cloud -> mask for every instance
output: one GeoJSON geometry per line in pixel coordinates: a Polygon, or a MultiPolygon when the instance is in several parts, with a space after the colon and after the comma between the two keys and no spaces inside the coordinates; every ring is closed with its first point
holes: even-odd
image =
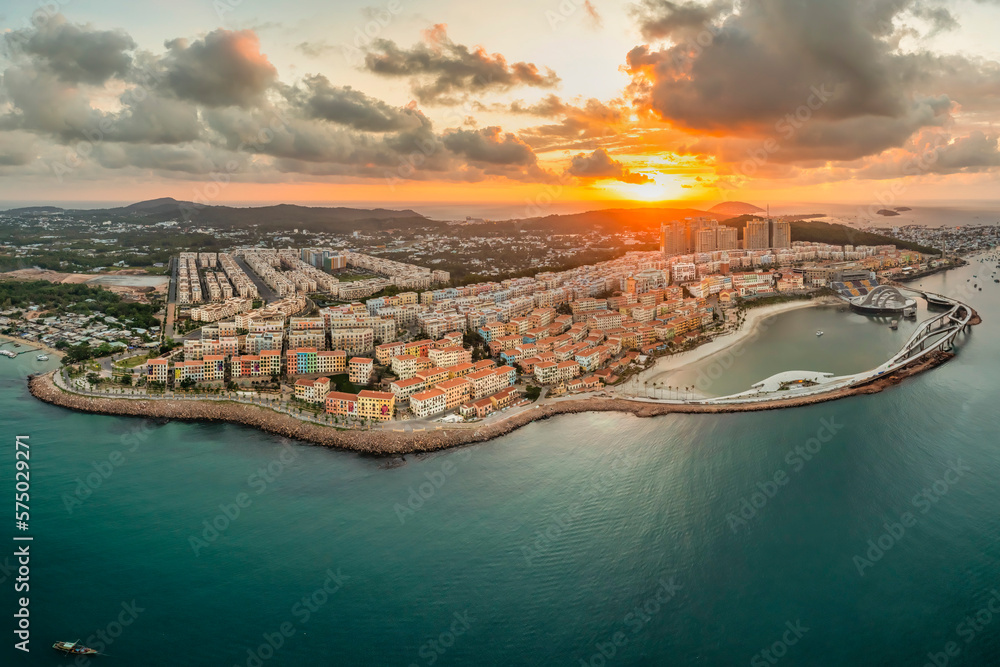
{"type": "MultiPolygon", "coordinates": [[[[756,0],[739,5],[739,12],[731,13],[716,1],[707,5],[647,0],[639,12],[642,33],[650,38],[668,38],[672,41],[661,47],[640,44],[627,55],[627,70],[633,78],[629,90],[635,104],[674,126],[701,135],[778,140],[781,160],[851,160],[902,145],[917,130],[953,123],[953,103],[961,89],[942,75],[946,65],[938,56],[924,52],[901,52],[893,46],[894,19],[913,10],[943,25],[945,17],[912,0],[891,0],[869,3],[852,0],[756,0]]],[[[956,56],[946,67],[963,70],[965,87],[982,85],[982,78],[970,60],[956,56]]]]}
{"type": "Polygon", "coordinates": [[[410,77],[412,91],[419,101],[426,104],[442,104],[455,102],[457,96],[505,91],[521,86],[552,88],[559,82],[558,76],[548,67],[543,73],[534,63],[518,62],[509,64],[502,54],[488,54],[481,46],[474,49],[453,42],[447,35],[445,24],[436,24],[434,28],[425,32],[425,41],[408,49],[400,48],[392,40],[380,39],[374,41],[365,56],[364,68],[383,77],[410,77]]]}
{"type": "Polygon", "coordinates": [[[122,31],[97,31],[85,26],[71,24],[61,15],[56,14],[38,25],[34,31],[22,30],[4,35],[8,46],[34,57],[39,66],[55,74],[61,80],[68,83],[101,84],[113,77],[123,77],[130,67],[131,57],[127,52],[135,49],[136,45],[130,36],[122,31]]]}
{"type": "Polygon", "coordinates": [[[259,41],[255,33],[248,31],[232,31],[217,29],[203,39],[192,42],[182,39],[167,41],[168,54],[163,58],[165,88],[180,99],[194,101],[209,107],[258,105],[263,99],[265,94],[277,81],[277,70],[260,51],[259,41]]]}
{"type": "Polygon", "coordinates": [[[530,146],[511,133],[504,133],[501,128],[493,126],[477,130],[453,130],[444,135],[442,142],[448,149],[474,162],[505,165],[516,165],[527,166],[535,164],[537,160],[530,146]]]}
{"type": "Polygon", "coordinates": [[[593,28],[602,28],[603,22],[602,18],[590,0],[584,0],[584,7],[593,28]]]}
{"type": "Polygon", "coordinates": [[[314,42],[303,41],[297,44],[295,48],[310,58],[320,58],[333,51],[337,50],[337,47],[324,40],[314,42]]]}
{"type": "Polygon", "coordinates": [[[612,179],[627,183],[640,184],[652,182],[651,178],[643,174],[630,171],[620,162],[615,160],[603,149],[599,149],[589,154],[580,153],[573,157],[567,173],[585,180],[612,179]]]}
{"type": "Polygon", "coordinates": [[[28,133],[16,132],[0,132],[0,166],[20,166],[27,165],[35,159],[36,152],[35,137],[28,133]]]}
{"type": "Polygon", "coordinates": [[[567,103],[555,95],[548,95],[536,104],[528,105],[516,100],[507,110],[511,113],[555,119],[559,122],[530,127],[520,132],[520,136],[538,152],[578,148],[589,141],[619,137],[629,123],[629,110],[624,101],[618,99],[605,102],[592,97],[580,104],[567,103]]]}
{"type": "Polygon", "coordinates": [[[417,127],[421,124],[419,119],[415,118],[415,111],[390,105],[380,100],[371,97],[349,86],[334,87],[324,75],[315,75],[304,78],[304,91],[297,91],[297,103],[301,105],[309,117],[339,123],[362,131],[385,132],[417,127]]]}
{"type": "Polygon", "coordinates": [[[712,29],[712,24],[728,9],[732,9],[732,2],[725,0],[714,0],[707,4],[692,1],[680,2],[669,0],[643,0],[632,12],[638,23],[643,37],[648,40],[666,39],[712,29]]]}

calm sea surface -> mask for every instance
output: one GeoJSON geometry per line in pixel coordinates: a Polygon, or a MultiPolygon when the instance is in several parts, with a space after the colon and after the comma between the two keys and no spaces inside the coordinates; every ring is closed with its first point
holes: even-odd
{"type": "MultiPolygon", "coordinates": [[[[16,361],[0,358],[3,454],[0,458],[0,493],[14,510],[14,436],[31,436],[30,655],[14,651],[13,540],[0,551],[3,605],[1,665],[70,665],[49,647],[58,639],[103,643],[103,665],[786,665],[919,666],[951,648],[951,665],[995,665],[1000,654],[1000,617],[987,607],[1000,586],[1000,337],[1000,285],[982,279],[995,269],[978,264],[922,281],[928,289],[957,295],[976,272],[984,288],[964,295],[984,316],[950,363],[880,394],[790,410],[751,414],[671,416],[643,420],[619,413],[565,416],[534,424],[488,444],[422,457],[408,457],[403,465],[294,443],[239,426],[170,423],[79,414],[40,403],[27,394],[19,370],[36,365],[33,353],[16,361]]],[[[727,381],[737,389],[781,369],[862,370],[897,348],[907,331],[891,332],[885,323],[830,309],[808,309],[778,316],[768,327],[769,337],[750,347],[727,381]]],[[[3,532],[15,534],[10,513],[3,532]]]]}

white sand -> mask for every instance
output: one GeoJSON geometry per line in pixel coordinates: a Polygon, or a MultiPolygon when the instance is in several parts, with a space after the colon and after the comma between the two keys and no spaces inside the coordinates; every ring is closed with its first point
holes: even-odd
{"type": "Polygon", "coordinates": [[[737,331],[722,335],[709,342],[689,351],[671,355],[658,359],[653,367],[639,374],[638,383],[663,381],[674,373],[717,353],[727,350],[752,337],[760,328],[761,322],[774,315],[793,310],[827,304],[828,302],[822,299],[793,301],[755,308],[746,311],[743,323],[737,331]]]}

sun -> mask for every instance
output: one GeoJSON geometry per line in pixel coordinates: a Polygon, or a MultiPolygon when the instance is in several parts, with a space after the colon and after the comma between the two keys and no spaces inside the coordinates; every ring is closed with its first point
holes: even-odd
{"type": "Polygon", "coordinates": [[[636,184],[617,182],[609,182],[599,187],[622,199],[647,202],[678,199],[690,194],[685,192],[680,179],[674,175],[654,172],[643,174],[653,179],[651,182],[636,184]]]}

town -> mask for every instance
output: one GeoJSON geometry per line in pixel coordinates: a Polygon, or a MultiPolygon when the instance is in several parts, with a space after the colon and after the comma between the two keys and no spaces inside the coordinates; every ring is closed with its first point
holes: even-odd
{"type": "Polygon", "coordinates": [[[660,251],[634,251],[609,261],[526,277],[453,286],[448,272],[350,250],[322,247],[283,248],[236,247],[226,252],[182,252],[171,258],[163,328],[133,328],[125,339],[109,318],[75,335],[66,331],[84,320],[77,316],[35,318],[5,331],[52,346],[69,337],[75,345],[86,339],[119,357],[112,362],[82,361],[68,372],[77,390],[193,398],[217,395],[265,402],[302,417],[349,427],[417,420],[441,423],[473,421],[540,399],[598,392],[646,368],[658,357],[684,350],[740,326],[739,310],[778,300],[808,298],[827,293],[847,275],[894,280],[950,266],[953,261],[891,246],[841,246],[792,240],[788,221],[753,217],[739,230],[704,217],[665,222],[660,229],[660,251]]]}

